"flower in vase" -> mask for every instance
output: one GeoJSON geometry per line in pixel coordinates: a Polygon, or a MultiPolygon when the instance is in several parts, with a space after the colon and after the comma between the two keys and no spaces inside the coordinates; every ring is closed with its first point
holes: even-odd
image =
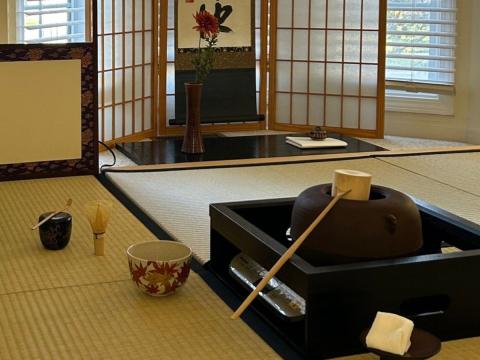
{"type": "Polygon", "coordinates": [[[214,47],[218,40],[218,36],[220,29],[219,20],[213,15],[206,10],[202,10],[193,15],[197,25],[192,28],[199,32],[199,36],[198,49],[192,61],[196,75],[195,83],[203,83],[213,67],[214,61],[214,47]],[[206,47],[202,49],[202,40],[206,43],[206,47]]]}

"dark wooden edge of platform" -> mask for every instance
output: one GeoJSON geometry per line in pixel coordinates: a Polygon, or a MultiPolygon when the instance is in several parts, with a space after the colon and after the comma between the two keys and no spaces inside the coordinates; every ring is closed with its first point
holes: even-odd
{"type": "Polygon", "coordinates": [[[318,162],[337,161],[365,159],[370,159],[396,157],[426,156],[435,155],[459,154],[468,153],[476,153],[480,152],[480,146],[462,146],[462,147],[419,150],[390,150],[374,152],[335,154],[296,156],[273,158],[243,159],[233,160],[222,160],[198,162],[191,162],[168,164],[144,165],[140,165],[121,167],[113,167],[105,169],[101,172],[122,173],[139,173],[187,170],[212,169],[238,167],[272,166],[277,165],[297,164],[318,162]]]}
{"type": "MultiPolygon", "coordinates": [[[[259,336],[280,356],[285,359],[291,360],[303,359],[303,357],[291,346],[269,325],[253,310],[247,309],[242,316],[242,320],[259,336]]],[[[125,193],[104,174],[100,174],[95,177],[118,201],[150,231],[159,239],[166,240],[173,240],[171,236],[146,213],[129,198],[125,193]]],[[[208,270],[208,263],[203,265],[194,258],[192,258],[191,267],[193,271],[197,273],[214,292],[229,306],[232,311],[236,309],[243,301],[219,279],[213,273],[208,270]]],[[[234,320],[226,319],[229,322],[234,320]]]]}

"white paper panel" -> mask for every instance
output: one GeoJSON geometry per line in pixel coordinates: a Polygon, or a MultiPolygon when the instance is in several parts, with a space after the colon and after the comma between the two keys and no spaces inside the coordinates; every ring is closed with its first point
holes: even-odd
{"type": "Polygon", "coordinates": [[[362,96],[377,96],[377,65],[362,65],[362,96]]]}
{"type": "Polygon", "coordinates": [[[123,67],[123,36],[118,34],[116,35],[115,36],[115,55],[114,53],[115,61],[115,68],[118,68],[123,67]]]}
{"type": "Polygon", "coordinates": [[[276,98],[276,122],[281,123],[289,123],[290,121],[290,95],[287,94],[277,93],[276,98]]]}
{"type": "Polygon", "coordinates": [[[145,41],[144,54],[145,52],[144,59],[144,63],[147,64],[152,63],[152,56],[151,52],[152,46],[152,35],[150,32],[146,32],[145,35],[145,41]]]}
{"type": "Polygon", "coordinates": [[[342,31],[333,30],[329,30],[328,32],[327,30],[327,60],[330,61],[341,61],[342,59],[342,31]]]}
{"type": "Polygon", "coordinates": [[[143,0],[145,5],[144,20],[145,18],[145,30],[152,30],[152,16],[150,16],[152,13],[152,1],[150,0],[143,0]]]}
{"type": "Polygon", "coordinates": [[[125,3],[125,13],[126,15],[129,14],[129,16],[125,16],[125,31],[127,32],[131,32],[133,28],[132,26],[133,22],[132,23],[132,18],[131,14],[133,13],[132,8],[132,1],[135,1],[133,0],[126,0],[125,3]]]}
{"type": "Polygon", "coordinates": [[[99,5],[99,7],[102,7],[102,2],[103,4],[104,14],[107,14],[107,16],[104,16],[103,20],[104,28],[105,33],[112,33],[112,16],[109,14],[112,14],[112,0],[103,0],[99,5]]]}
{"type": "Polygon", "coordinates": [[[335,127],[340,127],[341,123],[341,97],[337,96],[327,96],[326,103],[326,126],[335,127]]]}
{"type": "Polygon", "coordinates": [[[135,4],[135,29],[136,31],[140,31],[142,30],[143,22],[143,13],[142,6],[143,0],[130,0],[133,1],[135,4]]]}
{"type": "Polygon", "coordinates": [[[115,108],[115,120],[116,118],[115,125],[115,133],[116,137],[120,137],[123,136],[122,129],[123,109],[122,105],[116,105],[115,108]]]}
{"type": "Polygon", "coordinates": [[[344,37],[344,62],[360,62],[360,31],[346,31],[344,37]]]}
{"type": "Polygon", "coordinates": [[[360,69],[360,65],[354,64],[344,64],[344,94],[358,96],[359,94],[360,69]]]}
{"type": "Polygon", "coordinates": [[[133,80],[133,72],[132,68],[129,68],[125,69],[125,99],[126,101],[130,101],[132,100],[132,96],[133,90],[132,92],[133,80]]]}
{"type": "Polygon", "coordinates": [[[376,130],[376,112],[377,108],[375,99],[361,99],[361,118],[360,125],[362,129],[371,130],[376,130]]]}
{"type": "Polygon", "coordinates": [[[112,69],[112,57],[113,55],[111,50],[112,48],[112,37],[111,35],[107,35],[105,36],[104,37],[104,69],[107,70],[112,69]]]}
{"type": "Polygon", "coordinates": [[[142,130],[142,105],[143,101],[139,100],[135,102],[135,132],[141,132],[142,130]]]}
{"type": "Polygon", "coordinates": [[[309,14],[309,0],[295,0],[294,3],[295,3],[294,10],[294,27],[299,28],[307,28],[308,26],[309,14]]]}
{"type": "Polygon", "coordinates": [[[278,91],[290,91],[291,85],[290,83],[291,79],[291,64],[290,62],[282,61],[278,61],[277,64],[276,87],[278,91]]]}
{"type": "Polygon", "coordinates": [[[122,101],[122,92],[123,78],[123,74],[122,70],[116,70],[115,73],[115,103],[121,103],[122,101]]]}
{"type": "Polygon", "coordinates": [[[321,126],[323,125],[324,107],[324,96],[314,95],[310,95],[309,98],[309,120],[310,124],[314,125],[321,126]]]}
{"type": "MultiPolygon", "coordinates": [[[[103,114],[103,110],[101,109],[99,109],[98,114],[98,128],[99,134],[103,134],[102,120],[103,114]]],[[[100,140],[102,140],[101,135],[100,136],[100,140]]]]}
{"type": "Polygon", "coordinates": [[[325,64],[323,63],[310,63],[310,92],[317,93],[324,93],[324,82],[325,68],[325,64]]]}
{"type": "Polygon", "coordinates": [[[132,107],[132,103],[126,103],[125,106],[125,136],[127,136],[133,134],[132,127],[133,118],[132,107]]]}
{"type": "Polygon", "coordinates": [[[145,74],[144,91],[145,97],[147,97],[151,96],[151,65],[146,65],[144,68],[145,74]]]}
{"type": "Polygon", "coordinates": [[[116,33],[123,32],[123,9],[122,0],[114,0],[115,2],[115,25],[114,29],[116,33]]]}
{"type": "Polygon", "coordinates": [[[135,65],[141,65],[142,63],[143,46],[142,41],[142,33],[136,33],[135,36],[135,65]]]}
{"type": "MultiPolygon", "coordinates": [[[[142,95],[142,67],[136,67],[135,70],[135,99],[137,99],[141,97],[142,95]]],[[[141,116],[140,118],[136,118],[140,120],[141,120],[141,116]]]]}
{"type": "Polygon", "coordinates": [[[104,109],[105,120],[104,137],[105,141],[109,141],[113,139],[112,134],[112,108],[110,107],[108,107],[104,109]]]}
{"type": "Polygon", "coordinates": [[[167,96],[167,122],[168,124],[168,120],[175,118],[175,96],[167,96]]]}
{"type": "Polygon", "coordinates": [[[359,110],[359,99],[352,97],[344,97],[343,104],[343,127],[348,128],[358,128],[359,110]]]}
{"type": "Polygon", "coordinates": [[[308,74],[308,63],[303,62],[299,62],[295,63],[294,61],[293,66],[293,74],[294,74],[293,78],[292,91],[295,92],[307,92],[308,90],[307,86],[308,86],[307,82],[308,82],[307,78],[308,74]]]}
{"type": "Polygon", "coordinates": [[[133,61],[132,34],[126,34],[125,37],[125,66],[132,66],[133,61]]]}
{"type": "Polygon", "coordinates": [[[333,28],[337,29],[341,29],[343,26],[343,1],[345,0],[328,0],[328,12],[327,27],[331,29],[333,28]]]}
{"type": "Polygon", "coordinates": [[[288,60],[291,59],[291,30],[287,30],[279,29],[277,33],[277,59],[284,59],[288,60]]]}
{"type": "Polygon", "coordinates": [[[303,125],[307,124],[307,108],[308,110],[307,102],[308,96],[306,95],[295,94],[293,95],[292,96],[292,118],[293,116],[292,123],[294,124],[303,125]]]}
{"type": "Polygon", "coordinates": [[[378,32],[364,32],[363,36],[362,53],[362,62],[377,63],[378,61],[378,32]]]}
{"type": "MultiPolygon", "coordinates": [[[[379,0],[364,0],[363,24],[363,29],[378,29],[379,6],[379,0]]],[[[407,6],[412,4],[410,0],[406,4],[407,6]]]]}
{"type": "Polygon", "coordinates": [[[317,61],[324,61],[325,59],[325,31],[323,30],[311,30],[310,35],[310,60],[317,61]]]}
{"type": "Polygon", "coordinates": [[[278,4],[277,27],[292,27],[292,0],[278,0],[278,4]]]}
{"type": "Polygon", "coordinates": [[[104,105],[111,105],[112,103],[112,86],[113,88],[112,79],[112,72],[109,71],[104,73],[104,87],[105,85],[104,92],[104,105]]]}
{"type": "Polygon", "coordinates": [[[316,28],[325,28],[326,26],[326,18],[325,14],[326,4],[326,0],[311,0],[311,27],[316,28]]]}
{"type": "Polygon", "coordinates": [[[151,105],[151,99],[145,99],[144,104],[144,106],[145,130],[148,129],[152,128],[151,120],[152,116],[151,105]]]}
{"type": "Polygon", "coordinates": [[[298,60],[308,60],[308,31],[304,30],[292,30],[294,31],[293,36],[293,59],[298,60]]]}
{"type": "Polygon", "coordinates": [[[326,70],[327,77],[326,88],[326,94],[341,94],[341,82],[342,64],[332,63],[327,63],[326,70]]]}
{"type": "Polygon", "coordinates": [[[167,65],[167,94],[174,94],[175,90],[175,65],[171,63],[170,63],[168,64],[167,65]]]}
{"type": "Polygon", "coordinates": [[[173,30],[171,30],[167,32],[167,61],[174,61],[175,55],[175,42],[174,44],[175,38],[175,34],[173,30]]]}
{"type": "Polygon", "coordinates": [[[361,0],[346,0],[345,17],[345,27],[348,29],[359,29],[361,26],[361,0]]]}

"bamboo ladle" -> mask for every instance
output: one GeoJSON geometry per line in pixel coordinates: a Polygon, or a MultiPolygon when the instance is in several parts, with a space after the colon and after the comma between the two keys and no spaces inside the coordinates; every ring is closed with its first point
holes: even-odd
{"type": "Polygon", "coordinates": [[[37,225],[32,226],[31,230],[35,230],[36,229],[55,216],[60,213],[67,210],[71,205],[72,205],[73,201],[71,198],[67,200],[67,202],[64,208],[51,213],[51,214],[46,217],[41,221],[36,224],[37,225]]]}
{"type": "Polygon", "coordinates": [[[268,283],[292,256],[305,240],[330,211],[341,198],[352,200],[358,200],[365,201],[369,199],[371,182],[371,175],[366,173],[352,170],[336,170],[334,173],[334,179],[332,187],[332,194],[334,196],[327,206],[316,218],[312,223],[304,232],[288,249],[278,260],[257,286],[231,316],[231,320],[238,319],[246,309],[268,283]]]}

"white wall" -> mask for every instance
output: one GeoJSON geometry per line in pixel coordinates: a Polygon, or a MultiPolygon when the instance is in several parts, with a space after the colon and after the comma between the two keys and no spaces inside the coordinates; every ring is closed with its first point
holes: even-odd
{"type": "Polygon", "coordinates": [[[436,115],[394,112],[386,112],[385,121],[385,134],[394,135],[464,141],[480,143],[480,25],[478,21],[480,17],[480,0],[457,0],[458,7],[456,81],[456,91],[454,103],[455,112],[454,116],[444,116],[436,115]],[[476,132],[477,136],[472,136],[476,132]]]}

